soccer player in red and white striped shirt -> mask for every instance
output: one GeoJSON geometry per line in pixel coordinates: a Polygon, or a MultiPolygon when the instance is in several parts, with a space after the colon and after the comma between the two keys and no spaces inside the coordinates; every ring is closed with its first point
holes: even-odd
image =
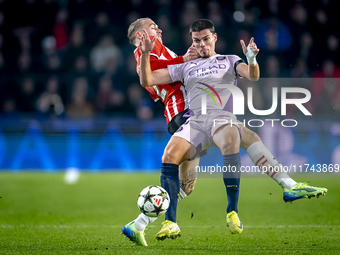
{"type": "MultiPolygon", "coordinates": [[[[174,83],[162,85],[160,86],[144,87],[149,93],[151,97],[155,102],[160,101],[164,105],[165,109],[164,113],[168,125],[176,115],[188,109],[186,94],[183,84],[180,82],[174,82],[174,83]]],[[[146,28],[147,26],[153,35],[157,37],[153,51],[151,52],[151,56],[152,56],[150,61],[151,67],[154,70],[165,68],[169,65],[179,64],[196,59],[199,57],[196,50],[193,48],[189,48],[188,53],[183,56],[178,56],[173,52],[162,44],[161,31],[153,21],[147,19],[142,23],[147,23],[146,28]]],[[[137,62],[136,69],[139,76],[140,73],[140,64],[141,52],[139,46],[134,50],[134,55],[137,62]]],[[[136,36],[134,40],[137,40],[136,36]]]]}

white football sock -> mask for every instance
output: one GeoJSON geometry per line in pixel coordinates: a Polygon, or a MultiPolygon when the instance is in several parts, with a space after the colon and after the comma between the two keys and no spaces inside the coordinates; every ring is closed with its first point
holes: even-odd
{"type": "Polygon", "coordinates": [[[185,198],[186,197],[188,196],[186,194],[180,187],[180,191],[178,195],[178,201],[179,201],[185,198]]]}
{"type": "Polygon", "coordinates": [[[259,141],[252,144],[248,147],[247,152],[249,156],[255,165],[259,167],[259,169],[266,171],[267,175],[273,179],[282,187],[287,189],[291,188],[297,184],[288,174],[283,171],[282,166],[274,157],[261,141],[259,141]]]}
{"type": "Polygon", "coordinates": [[[159,218],[157,217],[149,217],[142,213],[135,219],[135,227],[137,231],[142,232],[143,232],[148,224],[151,223],[157,219],[159,218]]]}

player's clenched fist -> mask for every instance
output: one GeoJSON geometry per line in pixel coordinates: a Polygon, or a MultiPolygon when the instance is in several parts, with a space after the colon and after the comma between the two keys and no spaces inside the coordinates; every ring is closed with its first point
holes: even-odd
{"type": "Polygon", "coordinates": [[[140,48],[142,53],[151,52],[152,49],[155,43],[156,39],[156,37],[154,37],[152,41],[151,41],[147,32],[144,28],[143,31],[140,43],[140,48]]]}
{"type": "Polygon", "coordinates": [[[197,50],[193,44],[187,51],[185,55],[183,56],[183,60],[184,62],[188,62],[199,58],[200,56],[197,51],[197,50]]]}

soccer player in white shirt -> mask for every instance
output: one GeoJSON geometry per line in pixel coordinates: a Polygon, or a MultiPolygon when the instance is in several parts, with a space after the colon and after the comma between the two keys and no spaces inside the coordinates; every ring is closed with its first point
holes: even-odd
{"type": "MultiPolygon", "coordinates": [[[[244,53],[248,52],[249,65],[245,64],[240,58],[234,55],[221,56],[215,53],[215,45],[217,38],[212,22],[208,20],[198,20],[191,25],[190,32],[193,39],[193,44],[202,58],[183,64],[170,66],[165,69],[160,69],[152,72],[150,65],[150,54],[155,40],[150,41],[148,33],[144,30],[140,47],[142,51],[140,78],[142,86],[150,86],[178,81],[182,82],[186,88],[189,106],[193,116],[173,135],[165,149],[162,159],[161,176],[161,185],[168,191],[171,201],[170,206],[165,216],[165,220],[176,223],[177,195],[179,191],[178,166],[183,161],[194,157],[202,150],[215,146],[221,149],[224,167],[229,170],[224,173],[224,182],[226,187],[228,200],[227,213],[231,221],[227,223],[233,224],[232,233],[241,233],[243,228],[237,214],[240,176],[240,157],[239,153],[240,143],[240,128],[235,117],[232,113],[232,102],[233,98],[229,89],[225,87],[219,88],[216,84],[235,85],[237,77],[241,76],[256,82],[260,77],[259,67],[256,62],[255,57],[259,51],[252,38],[247,48],[242,40],[241,43],[244,53]],[[217,105],[214,100],[206,100],[206,114],[202,114],[201,99],[205,94],[206,88],[212,91],[220,98],[217,105]],[[215,125],[215,119],[224,119],[233,124],[215,125]]],[[[166,236],[166,228],[164,233],[158,233],[157,237],[161,239],[166,236]]],[[[172,229],[177,225],[173,224],[172,229]]]]}

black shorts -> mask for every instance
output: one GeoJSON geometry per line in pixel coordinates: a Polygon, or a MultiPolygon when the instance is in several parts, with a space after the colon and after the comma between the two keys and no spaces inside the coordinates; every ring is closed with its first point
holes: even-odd
{"type": "Polygon", "coordinates": [[[187,109],[183,111],[182,112],[177,114],[176,116],[172,118],[168,125],[168,131],[172,136],[179,128],[179,127],[183,125],[190,116],[189,115],[188,113],[187,115],[185,114],[189,112],[189,109],[187,109]],[[182,116],[185,115],[187,116],[182,116]]]}
{"type": "MultiPolygon", "coordinates": [[[[178,114],[169,122],[168,127],[168,132],[172,135],[185,123],[190,116],[190,111],[191,110],[187,109],[182,112],[178,114]]],[[[204,151],[201,151],[190,160],[192,160],[198,156],[199,157],[201,157],[207,154],[207,150],[202,150],[204,151]]]]}

